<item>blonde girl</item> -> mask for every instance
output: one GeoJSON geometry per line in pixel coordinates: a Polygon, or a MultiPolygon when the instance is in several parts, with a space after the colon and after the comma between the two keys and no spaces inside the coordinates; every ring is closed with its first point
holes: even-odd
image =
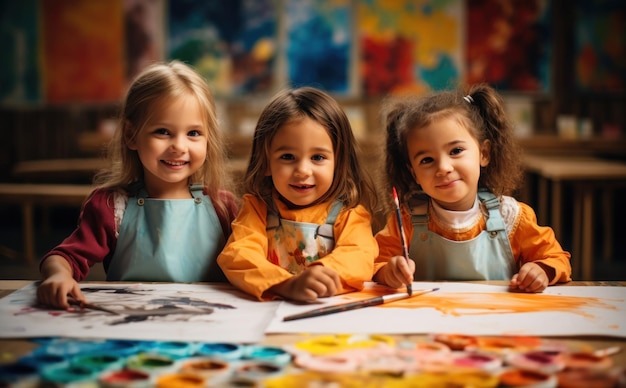
{"type": "Polygon", "coordinates": [[[224,145],[218,126],[213,98],[206,81],[192,68],[178,61],[168,63],[154,64],[143,71],[130,86],[122,106],[117,130],[109,146],[110,166],[95,177],[96,188],[83,205],[78,225],[71,235],[45,255],[40,262],[42,280],[37,293],[40,302],[54,307],[68,308],[68,298],[84,301],[78,282],[85,278],[93,264],[103,263],[109,281],[156,281],[183,282],[225,280],[215,260],[230,233],[230,224],[237,212],[237,204],[231,192],[223,189],[228,186],[224,166],[224,145]]]}

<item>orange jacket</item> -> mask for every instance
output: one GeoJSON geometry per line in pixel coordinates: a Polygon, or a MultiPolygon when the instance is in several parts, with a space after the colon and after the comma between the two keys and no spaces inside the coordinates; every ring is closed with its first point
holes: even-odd
{"type": "MultiPolygon", "coordinates": [[[[513,212],[513,216],[504,216],[505,222],[509,231],[509,239],[518,270],[526,262],[540,262],[554,269],[556,275],[549,280],[551,285],[557,283],[571,281],[570,253],[563,250],[550,227],[538,226],[535,214],[532,208],[526,204],[518,202],[511,197],[501,197],[513,208],[517,207],[517,213],[513,212]]],[[[374,274],[389,261],[392,256],[403,256],[401,245],[398,225],[395,214],[391,214],[386,225],[376,236],[379,247],[379,255],[375,261],[374,274]]],[[[462,231],[454,231],[442,223],[430,205],[428,229],[448,239],[458,241],[465,241],[475,237],[486,228],[485,218],[482,212],[477,218],[477,223],[462,231]]],[[[413,231],[413,227],[408,209],[403,205],[401,209],[403,222],[408,244],[410,244],[413,231]]]]}
{"type": "MultiPolygon", "coordinates": [[[[269,288],[294,276],[286,270],[268,260],[268,243],[266,229],[267,208],[264,202],[249,194],[245,194],[239,214],[232,224],[232,233],[223,251],[218,257],[218,263],[231,284],[261,300],[275,300],[278,296],[266,292],[269,288]]],[[[362,206],[350,209],[342,209],[337,217],[334,226],[335,247],[332,252],[315,262],[332,269],[338,273],[342,283],[341,293],[362,289],[364,281],[371,280],[374,260],[378,254],[378,247],[371,230],[371,214],[362,206]]],[[[296,221],[323,224],[326,220],[332,201],[297,210],[289,209],[281,201],[274,198],[281,218],[296,221]]]]}

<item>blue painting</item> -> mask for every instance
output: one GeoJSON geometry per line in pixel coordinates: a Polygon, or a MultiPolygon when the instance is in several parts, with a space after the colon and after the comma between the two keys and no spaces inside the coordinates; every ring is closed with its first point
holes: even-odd
{"type": "Polygon", "coordinates": [[[293,86],[312,86],[320,88],[329,92],[343,94],[349,92],[349,80],[350,52],[352,45],[352,35],[351,31],[352,17],[352,11],[349,0],[287,0],[286,7],[286,25],[287,31],[286,54],[289,82],[293,86]]]}
{"type": "Polygon", "coordinates": [[[2,0],[0,4],[0,47],[2,47],[2,59],[0,63],[0,101],[13,103],[36,102],[41,98],[39,69],[38,64],[39,59],[37,41],[38,37],[37,0],[12,1],[2,0]]]}
{"type": "Polygon", "coordinates": [[[272,0],[231,0],[227,1],[215,0],[178,0],[169,2],[168,17],[169,34],[167,51],[169,59],[178,59],[190,64],[206,77],[215,93],[221,95],[239,95],[267,91],[271,88],[273,81],[273,71],[276,54],[276,12],[272,0]]]}

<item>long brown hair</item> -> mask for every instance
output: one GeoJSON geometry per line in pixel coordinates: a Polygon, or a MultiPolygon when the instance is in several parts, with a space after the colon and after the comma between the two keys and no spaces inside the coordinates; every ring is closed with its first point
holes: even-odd
{"type": "Polygon", "coordinates": [[[273,192],[273,181],[266,174],[269,164],[269,148],[275,135],[281,127],[290,121],[307,117],[317,122],[325,128],[333,144],[335,159],[334,177],[330,190],[315,203],[325,202],[334,199],[341,200],[347,207],[354,207],[361,203],[371,211],[376,207],[376,197],[374,187],[369,177],[361,168],[357,155],[357,144],[349,121],[344,111],[335,99],[323,91],[309,86],[300,88],[283,90],[275,95],[262,112],[259,118],[255,129],[251,155],[245,178],[245,191],[265,200],[273,192]]]}

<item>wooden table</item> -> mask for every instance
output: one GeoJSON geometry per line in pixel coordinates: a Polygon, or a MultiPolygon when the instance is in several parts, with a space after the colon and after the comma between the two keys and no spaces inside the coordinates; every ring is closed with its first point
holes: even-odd
{"type": "Polygon", "coordinates": [[[107,165],[106,159],[100,158],[69,158],[65,159],[55,159],[33,160],[22,161],[15,164],[11,174],[22,181],[31,182],[52,181],[56,183],[62,182],[67,183],[74,179],[82,179],[91,181],[95,173],[107,165]]]}
{"type": "Polygon", "coordinates": [[[528,154],[522,159],[526,170],[539,176],[538,200],[538,217],[541,223],[547,223],[548,208],[551,210],[550,225],[554,230],[558,240],[562,239],[563,184],[570,184],[573,190],[573,198],[572,263],[574,275],[583,280],[593,280],[593,263],[594,217],[593,194],[596,189],[602,189],[604,196],[604,256],[608,258],[612,255],[612,233],[613,213],[611,207],[612,190],[617,186],[626,186],[626,163],[612,161],[590,156],[579,157],[538,155],[528,154]],[[550,184],[551,196],[548,195],[548,188],[550,184]]]}
{"type": "MultiPolygon", "coordinates": [[[[617,346],[621,348],[620,352],[612,357],[616,365],[626,366],[626,338],[600,337],[586,337],[551,337],[551,338],[565,343],[573,348],[604,349],[611,347],[617,346]]],[[[34,343],[25,339],[0,339],[0,354],[11,354],[15,359],[31,352],[36,346],[34,343]]],[[[292,334],[270,334],[260,343],[268,345],[280,346],[293,343],[303,339],[302,335],[292,334]]],[[[33,280],[0,280],[0,298],[12,292],[31,283],[33,280]]],[[[570,286],[626,286],[626,281],[614,282],[586,282],[578,281],[568,283],[563,285],[570,286]]],[[[400,341],[416,341],[423,340],[428,336],[420,334],[408,334],[406,335],[394,335],[400,341]]],[[[508,284],[508,282],[498,281],[478,281],[474,283],[498,285],[508,284]]],[[[85,283],[103,283],[101,282],[82,282],[85,283]]],[[[551,287],[560,287],[558,285],[551,287]]]]}

